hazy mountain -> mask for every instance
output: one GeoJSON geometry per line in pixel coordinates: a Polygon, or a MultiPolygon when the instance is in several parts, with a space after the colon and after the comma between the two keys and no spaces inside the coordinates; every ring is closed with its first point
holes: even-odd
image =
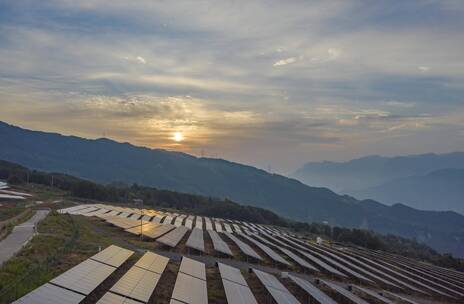
{"type": "Polygon", "coordinates": [[[159,188],[231,199],[238,202],[270,209],[283,216],[306,221],[328,221],[333,225],[368,228],[384,233],[394,233],[423,240],[438,250],[451,252],[462,255],[464,251],[464,216],[447,212],[425,212],[402,206],[389,207],[373,201],[360,201],[347,196],[341,196],[325,188],[310,187],[298,181],[251,167],[218,159],[199,158],[183,153],[137,147],[126,143],[118,143],[107,139],[89,140],[70,136],[26,130],[0,122],[0,158],[40,170],[61,172],[96,181],[107,183],[115,181],[140,184],[159,188]]]}
{"type": "Polygon", "coordinates": [[[392,157],[370,156],[352,160],[347,162],[309,162],[295,172],[292,176],[308,184],[318,186],[328,187],[340,193],[353,193],[357,190],[364,189],[377,186],[390,181],[401,178],[424,175],[437,170],[451,168],[459,168],[464,169],[464,152],[457,152],[446,154],[428,154],[404,156],[392,157]]]}
{"type": "Polygon", "coordinates": [[[403,178],[395,179],[374,187],[356,191],[349,193],[361,199],[366,198],[375,199],[388,204],[394,204],[400,202],[415,208],[427,210],[452,210],[464,214],[464,169],[442,169],[420,176],[414,176],[403,178]]]}

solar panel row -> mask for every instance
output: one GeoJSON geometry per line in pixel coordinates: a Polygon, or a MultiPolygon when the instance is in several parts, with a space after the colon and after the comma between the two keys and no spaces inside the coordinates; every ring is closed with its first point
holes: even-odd
{"type": "Polygon", "coordinates": [[[268,273],[255,269],[253,271],[260,281],[264,286],[273,298],[278,304],[296,304],[300,303],[288,290],[287,288],[272,275],[268,273]]]}
{"type": "Polygon", "coordinates": [[[181,240],[184,236],[184,235],[190,230],[184,226],[179,226],[181,227],[177,227],[173,230],[168,233],[157,239],[157,242],[159,242],[163,244],[173,248],[176,247],[181,240]]]}
{"type": "Polygon", "coordinates": [[[218,252],[231,256],[233,256],[232,252],[226,242],[223,241],[217,232],[210,230],[208,232],[213,244],[214,249],[218,252]]]}
{"type": "Polygon", "coordinates": [[[183,257],[176,280],[173,292],[171,298],[171,303],[201,304],[207,304],[208,302],[207,292],[206,275],[205,265],[204,264],[188,258],[183,257]]]}
{"type": "Polygon", "coordinates": [[[258,304],[248,285],[246,281],[241,273],[239,269],[220,263],[218,265],[224,288],[228,304],[258,304]]]}
{"type": "Polygon", "coordinates": [[[203,252],[205,251],[205,245],[203,235],[203,230],[196,228],[194,228],[191,233],[186,243],[186,246],[203,252]]]}

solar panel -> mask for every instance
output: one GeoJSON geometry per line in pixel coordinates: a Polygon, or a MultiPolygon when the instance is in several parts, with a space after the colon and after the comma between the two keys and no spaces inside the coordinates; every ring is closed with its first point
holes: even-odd
{"type": "Polygon", "coordinates": [[[167,216],[163,219],[162,223],[165,224],[171,224],[173,219],[171,216],[167,216]]]}
{"type": "MultiPolygon", "coordinates": [[[[176,227],[172,225],[167,224],[165,225],[152,222],[147,225],[143,225],[142,227],[144,236],[154,239],[156,239],[175,229],[176,227]]],[[[140,227],[134,227],[136,228],[127,229],[126,231],[139,235],[140,235],[140,227]]]]}
{"type": "Polygon", "coordinates": [[[202,280],[206,280],[206,276],[205,265],[202,263],[195,260],[189,258],[183,257],[181,263],[179,271],[202,280]]]}
{"type": "Polygon", "coordinates": [[[92,212],[97,210],[100,209],[93,206],[87,206],[89,207],[85,208],[73,211],[74,212],[70,212],[70,214],[78,215],[82,215],[86,213],[92,212]]]}
{"type": "Polygon", "coordinates": [[[222,263],[218,263],[219,273],[220,271],[221,278],[232,282],[246,286],[248,286],[248,285],[242,274],[240,270],[236,268],[222,263]]]}
{"type": "Polygon", "coordinates": [[[208,304],[207,290],[205,264],[185,257],[183,257],[172,295],[171,303],[178,303],[178,301],[189,304],[208,304]]]}
{"type": "Polygon", "coordinates": [[[193,216],[189,216],[185,221],[184,226],[188,228],[188,229],[192,229],[193,227],[193,222],[194,218],[193,216]]]}
{"type": "Polygon", "coordinates": [[[216,251],[223,253],[227,255],[233,256],[232,252],[226,242],[223,241],[217,232],[213,231],[208,231],[210,237],[213,243],[213,246],[216,251]]]}
{"type": "Polygon", "coordinates": [[[138,220],[140,219],[141,215],[137,213],[133,213],[132,215],[128,217],[129,219],[138,220]]]}
{"type": "Polygon", "coordinates": [[[207,291],[207,285],[206,281],[199,279],[183,273],[178,273],[172,295],[172,299],[177,300],[183,303],[192,304],[208,304],[207,291]]]}
{"type": "MultiPolygon", "coordinates": [[[[341,262],[346,264],[351,268],[356,269],[357,271],[366,273],[371,277],[378,281],[382,282],[388,285],[398,287],[397,285],[387,280],[386,280],[379,276],[374,273],[368,271],[364,268],[362,268],[352,263],[347,259],[341,256],[335,254],[324,248],[319,246],[315,247],[311,245],[311,247],[316,249],[322,251],[324,255],[328,255],[334,259],[341,262]]],[[[353,270],[347,271],[347,272],[357,277],[362,279],[364,276],[353,270]]]]}
{"type": "Polygon", "coordinates": [[[125,212],[121,212],[118,216],[120,217],[127,218],[131,213],[132,212],[123,211],[125,212]]]}
{"type": "Polygon", "coordinates": [[[174,224],[177,227],[182,226],[182,224],[186,216],[185,215],[181,215],[177,217],[176,218],[174,224]]]}
{"type": "Polygon", "coordinates": [[[379,294],[378,293],[366,288],[354,285],[352,285],[350,286],[354,289],[356,289],[370,296],[383,303],[388,304],[394,304],[394,302],[393,302],[387,298],[384,297],[379,294]]]}
{"type": "Polygon", "coordinates": [[[309,295],[321,304],[337,304],[336,302],[322,291],[312,284],[306,280],[290,275],[289,274],[289,278],[296,284],[301,288],[306,291],[309,295]]]}
{"type": "Polygon", "coordinates": [[[187,232],[189,229],[183,226],[179,226],[181,227],[177,227],[173,230],[168,233],[157,239],[157,242],[159,242],[163,244],[173,248],[176,247],[181,240],[187,232]]]}
{"type": "Polygon", "coordinates": [[[109,265],[114,267],[118,267],[122,265],[134,252],[130,250],[113,245],[112,245],[91,257],[90,259],[109,265]]]}
{"type": "Polygon", "coordinates": [[[305,251],[301,250],[297,250],[300,254],[304,256],[322,268],[331,273],[341,276],[346,277],[346,275],[342,273],[333,267],[329,265],[320,259],[313,255],[305,251]]]}
{"type": "MultiPolygon", "coordinates": [[[[314,248],[313,246],[308,244],[308,245],[311,249],[307,248],[311,253],[315,254],[331,263],[332,264],[353,276],[366,281],[371,282],[373,281],[369,279],[361,274],[342,264],[338,262],[336,257],[334,258],[329,258],[334,256],[332,255],[334,254],[328,253],[326,252],[324,255],[319,252],[316,250],[311,250],[314,248]],[[330,257],[326,256],[329,255],[330,257]]],[[[349,264],[352,268],[353,266],[354,265],[347,261],[344,261],[349,264]]]]}
{"type": "Polygon", "coordinates": [[[354,261],[366,268],[367,268],[372,271],[375,272],[381,273],[382,275],[390,280],[398,283],[413,290],[427,294],[427,293],[414,287],[409,284],[402,281],[393,276],[388,274],[376,267],[374,267],[362,261],[358,258],[353,257],[345,253],[342,253],[341,250],[337,250],[338,253],[353,261],[354,261]]]}
{"type": "Polygon", "coordinates": [[[97,303],[98,304],[140,304],[140,302],[129,299],[128,298],[117,295],[111,292],[107,292],[97,303]]]}
{"type": "Polygon", "coordinates": [[[74,267],[52,280],[51,283],[80,293],[86,295],[88,295],[116,270],[116,268],[90,259],[88,259],[74,267]]]}
{"type": "Polygon", "coordinates": [[[215,221],[214,224],[215,228],[217,232],[223,232],[223,229],[221,223],[217,221],[215,221]]]}
{"type": "Polygon", "coordinates": [[[213,230],[213,228],[211,220],[209,218],[205,217],[204,220],[205,218],[205,226],[206,230],[213,230]]]}
{"type": "Polygon", "coordinates": [[[140,227],[141,223],[143,225],[149,223],[145,221],[143,221],[135,220],[127,218],[123,218],[116,216],[107,216],[109,217],[104,217],[107,222],[112,224],[118,227],[123,229],[127,229],[138,226],[140,227]]]}
{"type": "Polygon", "coordinates": [[[97,216],[100,218],[105,219],[109,217],[116,216],[120,213],[120,212],[116,210],[113,210],[105,214],[98,214],[97,216]]]}
{"type": "Polygon", "coordinates": [[[162,274],[164,271],[169,261],[169,258],[150,252],[146,252],[136,263],[135,266],[153,272],[160,274],[162,274]]]}
{"type": "MultiPolygon", "coordinates": [[[[265,243],[273,246],[277,248],[293,260],[302,267],[314,271],[319,271],[319,270],[308,263],[303,259],[289,250],[281,246],[277,246],[277,245],[258,235],[253,235],[261,241],[265,243]]],[[[274,238],[273,237],[268,235],[271,239],[272,239],[277,243],[281,245],[287,246],[287,245],[274,238]]]]}
{"type": "Polygon", "coordinates": [[[100,214],[106,214],[109,210],[101,208],[90,212],[84,213],[81,214],[88,217],[94,216],[98,216],[100,214]]]}
{"type": "Polygon", "coordinates": [[[86,297],[83,295],[51,284],[47,283],[29,293],[21,298],[12,303],[15,304],[48,304],[52,303],[69,304],[78,304],[86,297]]]}
{"type": "Polygon", "coordinates": [[[145,236],[147,233],[147,232],[152,230],[160,226],[162,226],[162,224],[152,222],[148,222],[148,223],[141,226],[137,226],[130,228],[124,230],[126,231],[133,234],[140,235],[142,232],[145,236]]]}
{"type": "Polygon", "coordinates": [[[224,279],[222,280],[226,296],[227,302],[229,304],[258,304],[254,296],[249,287],[234,283],[224,279]]]}
{"type": "Polygon", "coordinates": [[[186,246],[203,252],[205,251],[205,247],[203,234],[203,230],[196,228],[194,228],[191,233],[186,243],[186,246]]]}
{"type": "Polygon", "coordinates": [[[152,222],[159,223],[161,223],[164,217],[164,215],[160,214],[156,215],[156,216],[152,218],[152,222]]]}
{"type": "Polygon", "coordinates": [[[144,221],[150,222],[152,218],[152,216],[148,215],[143,215],[142,218],[143,222],[144,221]]]}
{"type": "Polygon", "coordinates": [[[233,228],[234,228],[235,232],[240,233],[242,233],[242,230],[239,225],[235,224],[232,224],[233,228]]]}
{"type": "Polygon", "coordinates": [[[388,295],[392,297],[400,300],[410,304],[419,304],[419,303],[413,300],[397,294],[387,291],[383,290],[381,293],[381,295],[388,295]]]}
{"type": "Polygon", "coordinates": [[[345,289],[340,286],[328,281],[323,280],[319,280],[323,283],[332,289],[336,291],[340,294],[347,298],[356,304],[370,304],[364,300],[360,298],[354,294],[345,289]]]}
{"type": "Polygon", "coordinates": [[[160,274],[135,266],[132,266],[123,276],[110,290],[115,293],[134,299],[147,303],[151,295],[156,287],[161,276],[160,274]]]}
{"type": "Polygon", "coordinates": [[[262,260],[262,257],[247,244],[242,241],[233,235],[233,234],[226,232],[225,235],[233,241],[240,249],[244,254],[253,258],[255,258],[259,260],[262,260]]]}
{"type": "Polygon", "coordinates": [[[253,268],[253,271],[264,286],[278,304],[290,304],[294,303],[295,304],[300,303],[288,290],[285,286],[272,275],[268,273],[264,272],[258,270],[253,268]]]}
{"type": "Polygon", "coordinates": [[[195,228],[202,229],[203,229],[203,222],[202,217],[197,216],[196,219],[196,221],[195,228]]]}
{"type": "Polygon", "coordinates": [[[439,294],[453,298],[453,296],[447,293],[441,291],[431,286],[418,280],[422,280],[430,284],[449,291],[458,295],[459,296],[464,296],[464,294],[441,284],[435,281],[436,279],[433,281],[423,276],[419,276],[412,272],[407,270],[402,267],[401,268],[393,264],[383,260],[382,261],[383,264],[386,264],[386,266],[372,260],[369,260],[362,256],[365,253],[359,253],[358,251],[358,255],[362,255],[359,257],[372,262],[384,269],[388,268],[389,269],[394,269],[398,271],[394,273],[400,276],[413,281],[414,283],[432,291],[439,294]],[[409,275],[409,277],[404,275],[399,272],[405,273],[409,275]],[[414,277],[417,280],[413,280],[414,277]]]}
{"type": "Polygon", "coordinates": [[[263,251],[273,260],[282,264],[284,264],[290,266],[290,263],[288,262],[273,250],[267,246],[260,242],[256,240],[249,236],[242,233],[240,235],[248,240],[253,243],[263,251]]]}
{"type": "MultiPolygon", "coordinates": [[[[445,277],[438,275],[433,275],[428,272],[423,270],[419,265],[409,264],[405,262],[401,258],[391,255],[385,253],[381,254],[377,252],[370,251],[370,254],[383,259],[394,263],[400,266],[403,271],[407,271],[405,269],[412,271],[417,274],[418,273],[420,277],[425,279],[426,277],[431,280],[438,286],[444,286],[442,285],[438,285],[437,281],[441,282],[459,289],[462,291],[464,291],[463,287],[462,287],[457,284],[453,283],[453,280],[449,280],[445,277]]],[[[448,288],[448,290],[458,293],[455,289],[448,288]]]]}
{"type": "MultiPolygon", "coordinates": [[[[373,260],[360,255],[357,257],[365,261],[370,262],[376,266],[388,271],[392,272],[396,275],[405,279],[411,281],[415,284],[432,291],[441,295],[449,297],[454,298],[453,296],[448,293],[443,292],[427,284],[418,280],[423,280],[434,285],[438,285],[440,287],[450,291],[455,292],[447,287],[427,279],[423,277],[416,276],[416,275],[387,262],[383,261],[383,263],[387,264],[388,266],[383,265],[373,260]],[[409,276],[405,275],[398,271],[406,272],[409,276]]],[[[464,293],[456,292],[460,296],[464,296],[464,293]]]]}
{"type": "Polygon", "coordinates": [[[229,224],[225,223],[223,223],[224,229],[225,229],[227,233],[233,233],[233,231],[229,224]]]}

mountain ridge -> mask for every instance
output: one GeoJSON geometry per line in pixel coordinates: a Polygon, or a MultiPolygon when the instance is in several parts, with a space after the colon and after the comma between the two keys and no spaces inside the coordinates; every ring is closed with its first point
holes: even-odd
{"type": "Polygon", "coordinates": [[[374,199],[379,200],[387,204],[393,204],[401,201],[409,206],[420,209],[439,211],[448,210],[452,210],[464,215],[464,206],[463,202],[464,192],[464,169],[454,168],[447,168],[430,172],[425,175],[419,175],[395,179],[377,186],[351,192],[350,194],[361,199],[368,197],[374,199]]]}
{"type": "MultiPolygon", "coordinates": [[[[399,221],[390,207],[377,203],[385,214],[379,214],[369,201],[360,201],[346,195],[339,195],[327,188],[308,186],[295,179],[267,172],[250,166],[219,159],[199,158],[185,153],[139,147],[126,143],[120,143],[110,140],[92,140],[28,130],[0,123],[0,142],[5,143],[0,146],[0,158],[35,169],[50,172],[59,172],[98,182],[109,183],[116,181],[150,186],[163,189],[229,199],[244,204],[268,209],[286,217],[307,222],[320,222],[327,221],[332,225],[354,228],[364,227],[382,233],[403,233],[412,238],[422,236],[424,231],[431,232],[432,238],[425,238],[426,242],[440,251],[450,251],[461,255],[464,251],[464,217],[460,217],[463,229],[457,231],[447,222],[449,216],[432,212],[426,213],[440,224],[436,227],[429,228],[426,223],[412,225],[403,219],[399,221]],[[463,241],[453,244],[455,235],[461,236],[463,241]],[[443,243],[434,240],[443,239],[443,243]]],[[[413,213],[419,212],[413,209],[413,213]]]]}

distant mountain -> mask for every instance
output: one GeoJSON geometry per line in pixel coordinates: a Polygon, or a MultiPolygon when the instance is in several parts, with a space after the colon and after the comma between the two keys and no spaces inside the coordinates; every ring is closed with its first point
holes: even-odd
{"type": "Polygon", "coordinates": [[[451,168],[457,168],[464,169],[464,152],[457,152],[446,154],[428,154],[404,156],[393,157],[369,156],[345,162],[311,162],[306,164],[291,176],[305,183],[312,185],[324,187],[328,187],[340,193],[354,193],[358,190],[374,187],[393,180],[408,177],[425,175],[436,170],[451,168]]]}
{"type": "Polygon", "coordinates": [[[371,198],[389,204],[394,204],[400,202],[415,208],[427,210],[452,210],[464,214],[464,169],[442,169],[420,176],[414,176],[403,178],[395,179],[374,187],[356,191],[351,191],[350,194],[360,199],[371,198]]]}
{"type": "Polygon", "coordinates": [[[26,130],[0,122],[0,158],[32,168],[50,172],[60,172],[99,182],[108,183],[115,181],[145,185],[158,188],[230,199],[238,202],[271,210],[282,216],[289,217],[297,220],[322,222],[327,221],[332,225],[372,229],[382,233],[393,233],[423,240],[440,251],[448,251],[464,256],[464,216],[453,213],[424,212],[409,208],[389,207],[373,201],[360,201],[348,196],[340,196],[328,189],[308,186],[296,180],[263,171],[256,168],[218,159],[199,158],[183,153],[137,147],[126,143],[119,143],[106,139],[91,140],[70,136],[26,130]],[[411,216],[397,216],[403,211],[411,216]],[[418,219],[411,222],[411,218],[418,219]]]}

